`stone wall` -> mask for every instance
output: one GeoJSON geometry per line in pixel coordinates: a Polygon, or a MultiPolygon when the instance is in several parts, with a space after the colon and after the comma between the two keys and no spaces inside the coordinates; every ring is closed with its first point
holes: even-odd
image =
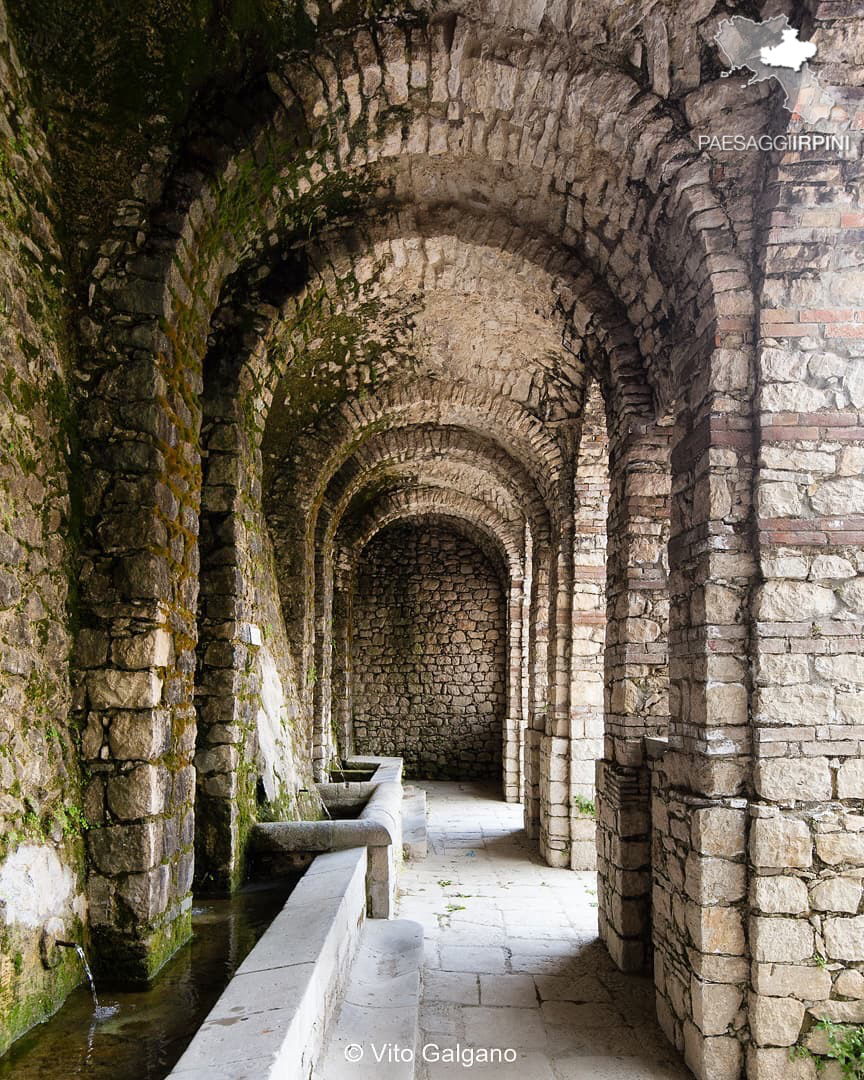
{"type": "Polygon", "coordinates": [[[433,778],[500,777],[505,696],[506,615],[501,585],[487,557],[462,536],[439,527],[400,525],[382,531],[367,547],[358,565],[353,641],[355,751],[404,757],[407,776],[433,778]]]}
{"type": "MultiPolygon", "coordinates": [[[[864,734],[864,453],[864,362],[861,143],[853,133],[853,150],[829,160],[806,162],[788,154],[767,163],[764,204],[771,209],[761,260],[758,419],[760,442],[756,492],[761,583],[752,600],[752,707],[753,797],[749,807],[748,867],[750,880],[749,942],[751,959],[749,1076],[761,1080],[776,1074],[794,1044],[821,1055],[829,1049],[819,1019],[864,1023],[864,910],[861,885],[864,874],[864,771],[861,759],[864,734]],[[790,248],[789,237],[813,229],[810,244],[790,248]]],[[[817,5],[815,11],[821,80],[839,106],[819,126],[838,135],[864,127],[860,71],[864,26],[851,5],[817,5]]],[[[813,1062],[804,1058],[801,1075],[814,1075],[813,1062]]]]}
{"type": "Polygon", "coordinates": [[[621,967],[646,967],[651,916],[660,1019],[701,1080],[767,1080],[789,1069],[789,1046],[820,1051],[819,1016],[861,1022],[864,692],[864,369],[861,256],[861,9],[841,0],[796,6],[837,106],[823,125],[853,136],[850,153],[702,151],[697,136],[782,130],[790,121],[776,86],[720,76],[715,34],[730,4],[665,1],[622,18],[620,3],[585,0],[575,35],[565,5],[491,2],[394,18],[351,5],[308,5],[286,21],[279,3],[244,29],[250,5],[206,1],[175,44],[184,4],[160,0],[110,25],[102,5],[16,1],[16,17],[40,82],[32,92],[0,31],[0,424],[0,1017],[0,1044],[53,1007],[80,973],[72,957],[38,956],[42,926],[55,916],[79,939],[86,914],[98,962],[114,974],[147,979],[188,935],[196,811],[200,880],[232,886],[242,875],[243,831],[259,812],[290,816],[352,727],[358,750],[403,754],[418,773],[499,776],[503,726],[507,797],[525,796],[526,830],[552,865],[588,865],[590,773],[606,699],[597,793],[600,931],[621,967]],[[26,101],[53,120],[50,152],[26,101]],[[82,898],[82,823],[87,820],[88,911],[82,898]],[[415,527],[423,513],[464,532],[415,527]],[[609,497],[605,575],[601,520],[609,497]]]}
{"type": "Polygon", "coordinates": [[[82,940],[87,911],[83,895],[82,809],[76,732],[69,722],[71,695],[68,660],[75,603],[72,557],[77,500],[70,483],[69,459],[74,450],[74,428],[68,390],[69,346],[61,255],[55,236],[48,155],[43,134],[28,103],[28,88],[13,45],[6,34],[5,11],[0,5],[0,214],[0,1055],[15,1037],[53,1011],[82,975],[75,955],[40,954],[41,933],[47,924],[67,938],[82,940]]]}
{"type": "Polygon", "coordinates": [[[207,452],[202,495],[201,558],[196,685],[196,882],[201,889],[227,888],[241,884],[245,870],[245,848],[250,826],[261,817],[288,819],[319,814],[307,752],[312,736],[308,709],[304,709],[295,656],[289,645],[270,535],[261,504],[261,455],[250,432],[232,418],[231,402],[222,398],[223,380],[213,379],[206,386],[203,440],[207,452]]]}

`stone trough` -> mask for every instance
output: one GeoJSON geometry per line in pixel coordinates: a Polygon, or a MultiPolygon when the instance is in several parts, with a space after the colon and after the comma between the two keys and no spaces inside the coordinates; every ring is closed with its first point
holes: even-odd
{"type": "Polygon", "coordinates": [[[260,873],[271,877],[283,868],[293,869],[321,853],[361,847],[367,850],[366,893],[369,917],[386,919],[393,916],[395,901],[396,878],[402,855],[402,829],[403,799],[401,758],[365,757],[350,759],[345,765],[358,768],[376,766],[372,779],[366,782],[332,783],[319,784],[318,789],[331,816],[326,820],[257,823],[253,828],[251,838],[252,855],[260,873]]]}
{"type": "Polygon", "coordinates": [[[322,1053],[327,1027],[338,1008],[340,997],[356,951],[365,919],[366,849],[360,847],[322,855],[315,859],[276,918],[246,958],[171,1073],[170,1080],[305,1080],[322,1053]]]}
{"type": "MultiPolygon", "coordinates": [[[[385,1074],[345,1065],[344,1047],[362,1037],[380,1043],[413,1046],[417,1038],[423,934],[419,924],[393,918],[397,870],[402,858],[403,811],[402,762],[401,758],[363,758],[346,763],[376,766],[371,781],[318,785],[332,819],[320,821],[261,823],[254,827],[252,841],[258,872],[278,873],[309,861],[309,866],[284,907],[241,966],[171,1074],[169,1080],[293,1080],[339,1080],[385,1074]]],[[[416,792],[409,797],[409,833],[419,829],[414,818],[422,811],[425,852],[425,798],[421,809],[416,792]]],[[[385,1075],[395,1080],[411,1080],[414,1067],[401,1063],[385,1075]]]]}

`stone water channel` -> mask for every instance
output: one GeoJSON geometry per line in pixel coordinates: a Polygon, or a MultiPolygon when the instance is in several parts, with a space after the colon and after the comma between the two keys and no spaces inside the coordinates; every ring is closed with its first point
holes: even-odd
{"type": "Polygon", "coordinates": [[[97,1012],[85,981],[70,997],[62,1009],[49,1021],[34,1028],[0,1060],[0,1080],[68,1080],[80,1076],[92,1080],[161,1080],[169,1073],[236,970],[285,903],[301,874],[290,879],[249,885],[230,898],[198,898],[193,909],[193,940],[179,951],[148,988],[116,991],[110,987],[97,986],[100,1005],[97,1012]]]}

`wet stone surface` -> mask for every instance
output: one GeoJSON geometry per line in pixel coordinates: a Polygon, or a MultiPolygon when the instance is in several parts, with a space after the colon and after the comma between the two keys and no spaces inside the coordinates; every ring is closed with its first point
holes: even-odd
{"type": "Polygon", "coordinates": [[[38,1026],[16,1043],[0,1063],[0,1080],[68,1080],[75,1077],[100,1080],[162,1080],[170,1071],[233,974],[283,905],[296,882],[281,882],[277,885],[251,885],[230,899],[199,899],[193,909],[193,940],[178,952],[148,990],[120,991],[98,987],[100,1009],[96,1014],[87,984],[82,984],[68,999],[66,1004],[49,1022],[38,1026]]]}

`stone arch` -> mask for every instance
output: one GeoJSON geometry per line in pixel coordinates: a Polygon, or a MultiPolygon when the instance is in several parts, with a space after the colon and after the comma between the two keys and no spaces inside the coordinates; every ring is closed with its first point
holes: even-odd
{"type": "MultiPolygon", "coordinates": [[[[394,429],[363,445],[350,463],[358,470],[320,506],[314,550],[316,554],[315,584],[316,682],[314,755],[322,771],[328,747],[331,657],[330,611],[334,609],[334,548],[338,531],[345,528],[344,520],[355,515],[351,503],[359,503],[361,510],[369,498],[393,497],[391,491],[416,486],[423,489],[436,488],[487,506],[490,517],[502,528],[515,521],[520,531],[527,509],[534,528],[548,535],[545,507],[518,466],[487,442],[454,429],[424,429],[394,429]],[[366,459],[361,466],[354,460],[362,455],[366,459]],[[394,458],[393,443],[398,449],[394,458]],[[440,457],[445,449],[448,457],[440,457]]],[[[518,781],[513,779],[504,785],[509,792],[518,791],[518,781]]],[[[508,580],[514,576],[512,557],[508,580]]],[[[520,582],[525,574],[515,572],[520,582]]]]}
{"type": "MultiPolygon", "coordinates": [[[[660,1022],[702,1080],[782,1072],[790,1040],[811,1043],[812,1016],[854,1014],[863,861],[847,834],[864,810],[864,777],[856,735],[863,716],[864,532],[859,163],[861,21],[853,3],[797,1],[788,18],[819,47],[812,66],[834,104],[817,129],[853,139],[851,151],[698,152],[697,135],[811,133],[768,85],[718,78],[714,33],[730,4],[472,1],[463,10],[362,11],[327,1],[287,15],[285,37],[199,66],[180,105],[123,128],[100,89],[103,54],[124,46],[111,35],[95,43],[99,81],[71,75],[59,33],[36,45],[40,115],[63,117],[47,142],[13,40],[27,57],[29,5],[0,3],[0,88],[8,109],[0,144],[0,329],[8,373],[0,382],[1,420],[14,434],[0,450],[0,662],[11,752],[0,763],[0,809],[19,834],[19,822],[78,879],[61,912],[105,969],[147,979],[188,932],[195,786],[200,879],[228,888],[237,880],[259,779],[276,814],[314,813],[312,756],[322,664],[350,572],[353,534],[399,508],[457,525],[498,561],[496,542],[520,554],[521,594],[510,588],[511,670],[518,672],[506,714],[525,723],[526,826],[549,863],[576,866],[575,797],[591,791],[572,754],[579,722],[604,720],[598,794],[601,932],[620,967],[646,966],[650,920],[660,1022]],[[113,123],[124,145],[87,146],[113,123]],[[62,610],[77,583],[82,599],[68,625],[62,610]],[[85,850],[89,863],[88,905],[78,893],[85,850]],[[107,196],[94,177],[114,158],[107,196]],[[79,507],[85,516],[79,562],[75,539],[79,507]],[[82,810],[94,828],[73,838],[82,810]],[[72,678],[65,657],[77,635],[72,678]],[[778,913],[779,890],[795,899],[778,913]]],[[[78,967],[42,968],[34,927],[4,935],[1,963],[16,968],[6,1034],[57,1003],[78,967]]],[[[173,64],[162,20],[146,43],[145,106],[165,97],[151,75],[173,64]]]]}
{"type": "Polygon", "coordinates": [[[449,488],[429,486],[409,486],[385,493],[355,521],[344,526],[337,543],[351,569],[375,536],[396,523],[441,524],[464,535],[482,551],[495,569],[507,610],[505,687],[503,692],[506,705],[501,721],[500,739],[503,763],[502,786],[506,798],[519,802],[522,788],[521,763],[525,723],[521,710],[522,703],[523,651],[528,649],[529,628],[523,615],[525,589],[531,590],[530,572],[526,573],[523,530],[503,518],[482,501],[455,492],[449,488]]]}
{"type": "Polygon", "coordinates": [[[497,554],[495,562],[512,577],[519,576],[524,568],[524,556],[520,532],[493,512],[483,502],[440,488],[413,487],[409,490],[385,496],[376,507],[358,521],[345,541],[356,552],[362,550],[377,532],[395,521],[404,519],[406,515],[432,515],[437,514],[464,521],[486,538],[485,545],[492,544],[497,554]]]}
{"type": "Polygon", "coordinates": [[[644,376],[638,346],[623,310],[603,283],[584,266],[574,265],[574,253],[547,234],[539,236],[513,225],[501,235],[494,218],[455,208],[447,211],[437,207],[419,217],[405,209],[361,230],[341,230],[321,237],[309,254],[308,283],[299,296],[289,294],[276,308],[262,304],[253,344],[244,339],[242,353],[249,356],[248,369],[238,381],[256,396],[256,411],[269,410],[272,387],[298,348],[302,350],[314,332],[290,339],[294,324],[305,317],[309,295],[325,295],[329,314],[349,313],[363,301],[387,299],[395,287],[403,292],[453,289],[458,294],[473,295],[482,281],[482,294],[523,302],[522,295],[530,279],[535,309],[540,334],[566,361],[570,352],[576,386],[569,389],[571,399],[578,399],[581,368],[588,361],[607,387],[616,408],[633,421],[646,421],[653,416],[652,391],[644,376]]]}
{"type": "MultiPolygon", "coordinates": [[[[539,54],[527,45],[518,58],[531,83],[502,110],[489,92],[491,74],[513,87],[502,60],[477,50],[466,22],[457,18],[452,36],[439,27],[417,32],[430,49],[416,71],[425,70],[428,95],[406,124],[389,112],[381,138],[376,131],[352,145],[349,130],[360,134],[362,113],[338,118],[331,106],[343,102],[340,70],[318,58],[319,72],[291,73],[296,87],[263,110],[261,125],[238,155],[216,146],[212,165],[184,160],[161,206],[144,216],[133,208],[122,228],[144,232],[144,241],[132,256],[124,238],[119,260],[106,248],[111,272],[94,281],[89,325],[85,446],[114,439],[118,453],[100,478],[100,518],[107,528],[121,531],[129,502],[121,469],[140,469],[132,502],[147,520],[108,552],[89,534],[94,570],[85,584],[84,600],[109,635],[117,633],[131,603],[146,629],[170,631],[176,653],[163,681],[182,751],[171,758],[185,782],[189,762],[196,579],[195,530],[200,469],[196,448],[201,373],[212,313],[230,275],[252,261],[270,235],[293,237],[311,224],[337,219],[345,207],[374,207],[373,186],[388,179],[389,161],[408,162],[408,170],[394,170],[384,198],[398,197],[403,176],[422,182],[434,173],[430,160],[456,161],[485,180],[496,179],[499,198],[521,191],[516,205],[527,209],[541,176],[556,234],[584,258],[621,299],[643,360],[649,357],[667,383],[701,386],[703,375],[719,384],[733,370],[730,399],[747,396],[739,373],[749,365],[749,347],[740,325],[752,316],[745,260],[736,247],[737,232],[712,186],[709,159],[678,135],[662,101],[622,75],[564,56],[564,75],[556,80],[539,54]],[[335,135],[335,141],[308,154],[297,134],[297,106],[308,111],[306,128],[335,135]],[[599,106],[598,84],[619,104],[619,124],[609,125],[599,106]],[[611,177],[588,167],[587,148],[615,165],[611,177]],[[140,537],[165,534],[168,543],[157,552],[140,550],[140,537]],[[451,131],[443,113],[461,100],[464,120],[451,131]],[[119,604],[101,603],[114,579],[122,584],[119,604]],[[153,596],[143,594],[142,580],[160,583],[153,596]],[[159,403],[139,411],[141,394],[159,403]],[[683,274],[677,252],[688,251],[683,274]],[[674,273],[660,271],[664,257],[674,273]]],[[[694,395],[682,408],[673,467],[688,475],[679,488],[708,493],[719,467],[690,469],[694,446],[728,444],[729,427],[722,402],[694,395]]],[[[359,38],[353,59],[344,52],[346,78],[382,77],[374,92],[389,110],[397,104],[410,73],[388,44],[364,66],[359,38]]],[[[687,753],[699,757],[704,747],[689,704],[673,728],[687,753]]],[[[682,598],[700,589],[705,570],[679,561],[675,568],[682,598]]],[[[735,461],[718,480],[745,491],[747,466],[735,461]]],[[[164,795],[153,800],[153,821],[173,815],[164,795]]],[[[389,27],[383,37],[397,43],[401,30],[389,27]]],[[[690,548],[672,543],[675,558],[690,548]]],[[[733,433],[735,453],[747,453],[733,433]]]]}

